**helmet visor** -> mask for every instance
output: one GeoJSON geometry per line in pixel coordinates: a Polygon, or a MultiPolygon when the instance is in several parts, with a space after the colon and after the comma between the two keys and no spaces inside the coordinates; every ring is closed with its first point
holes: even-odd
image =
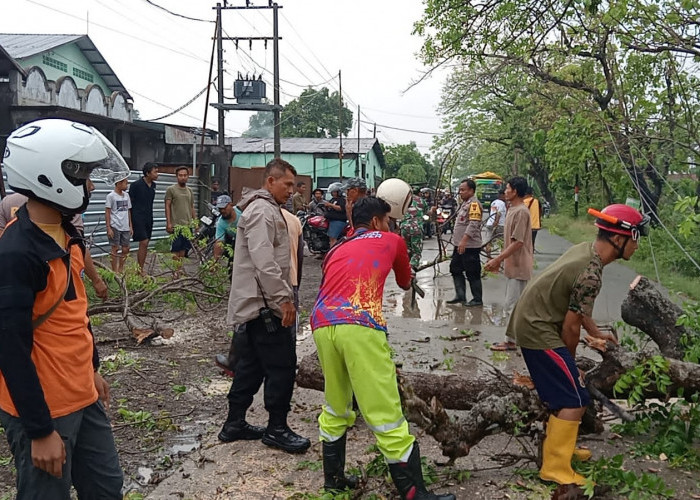
{"type": "Polygon", "coordinates": [[[644,215],[642,221],[635,226],[634,228],[640,237],[641,236],[645,236],[645,237],[649,235],[650,218],[648,215],[644,215]]]}
{"type": "Polygon", "coordinates": [[[112,185],[128,177],[130,173],[129,167],[121,155],[108,139],[97,130],[92,128],[93,132],[101,141],[107,153],[107,157],[97,162],[88,163],[84,165],[93,167],[88,175],[92,181],[99,180],[103,181],[109,185],[112,185]]]}

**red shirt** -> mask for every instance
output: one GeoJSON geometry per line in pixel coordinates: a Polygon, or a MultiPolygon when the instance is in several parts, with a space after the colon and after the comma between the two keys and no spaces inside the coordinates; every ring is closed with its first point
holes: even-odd
{"type": "Polygon", "coordinates": [[[339,245],[329,253],[324,264],[324,276],[316,303],[311,314],[311,329],[340,324],[357,324],[386,332],[386,323],[382,314],[382,303],[384,284],[389,273],[393,268],[398,286],[406,289],[410,285],[411,271],[406,244],[400,236],[393,233],[358,229],[352,239],[339,245]]]}

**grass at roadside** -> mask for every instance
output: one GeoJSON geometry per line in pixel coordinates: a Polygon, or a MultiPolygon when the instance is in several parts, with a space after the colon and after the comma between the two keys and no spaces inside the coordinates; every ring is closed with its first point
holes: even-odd
{"type": "MultiPolygon", "coordinates": [[[[585,241],[592,241],[598,232],[589,216],[583,216],[577,219],[567,216],[558,214],[542,220],[543,224],[551,233],[562,237],[575,244],[585,241]]],[[[668,268],[662,263],[657,262],[659,275],[664,286],[671,291],[679,294],[683,297],[696,301],[700,300],[700,280],[696,277],[689,277],[668,268]]],[[[654,262],[650,256],[648,239],[644,238],[640,245],[640,250],[645,250],[644,245],[648,251],[638,251],[630,262],[621,262],[637,272],[655,281],[657,273],[654,262]]],[[[672,245],[670,241],[662,240],[658,237],[652,240],[654,244],[654,250],[658,252],[658,245],[672,245]]]]}

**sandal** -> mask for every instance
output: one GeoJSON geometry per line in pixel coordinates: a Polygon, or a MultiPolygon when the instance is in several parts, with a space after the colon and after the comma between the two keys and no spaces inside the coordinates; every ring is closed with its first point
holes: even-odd
{"type": "Polygon", "coordinates": [[[501,343],[492,344],[489,348],[493,351],[513,351],[517,350],[517,346],[515,343],[509,342],[499,342],[501,343]]]}

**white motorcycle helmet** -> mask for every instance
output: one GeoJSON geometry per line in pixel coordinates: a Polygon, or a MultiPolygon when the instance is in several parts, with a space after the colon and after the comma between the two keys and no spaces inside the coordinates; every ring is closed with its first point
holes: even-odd
{"type": "Polygon", "coordinates": [[[14,191],[52,206],[68,217],[85,210],[90,200],[86,182],[88,178],[104,180],[109,186],[129,176],[129,167],[114,146],[96,129],[87,125],[63,119],[42,119],[27,124],[17,129],[8,137],[4,154],[3,163],[7,173],[8,183],[14,191]]]}
{"type": "Polygon", "coordinates": [[[412,191],[410,185],[401,179],[395,178],[390,178],[382,182],[377,189],[376,196],[383,199],[391,206],[391,210],[389,216],[396,219],[402,218],[406,212],[412,200],[412,191]]]}

